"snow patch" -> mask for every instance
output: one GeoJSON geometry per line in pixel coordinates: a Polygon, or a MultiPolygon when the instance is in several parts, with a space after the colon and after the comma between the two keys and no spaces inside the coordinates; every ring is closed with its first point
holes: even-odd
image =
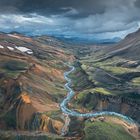
{"type": "Polygon", "coordinates": [[[14,50],[14,48],[9,46],[7,46],[8,49],[12,51],[14,50]]]}
{"type": "Polygon", "coordinates": [[[1,49],[5,48],[1,45],[0,44],[0,49],[1,49]]]}
{"type": "Polygon", "coordinates": [[[33,55],[33,51],[32,50],[28,50],[26,53],[31,55],[32,53],[33,55]]]}
{"type": "Polygon", "coordinates": [[[21,47],[15,46],[16,49],[24,53],[31,54],[33,54],[33,51],[32,50],[25,47],[21,47]]]}

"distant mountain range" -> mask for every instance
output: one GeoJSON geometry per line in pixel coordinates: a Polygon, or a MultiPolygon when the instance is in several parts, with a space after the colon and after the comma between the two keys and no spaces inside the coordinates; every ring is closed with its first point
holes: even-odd
{"type": "MultiPolygon", "coordinates": [[[[55,39],[55,38],[66,43],[80,45],[84,45],[99,44],[114,44],[122,40],[121,38],[117,37],[105,39],[93,37],[94,38],[80,37],[74,37],[62,35],[46,35],[44,34],[43,36],[47,36],[47,37],[55,39]]],[[[9,33],[10,34],[19,34],[31,37],[35,37],[38,35],[32,35],[25,32],[21,32],[23,33],[14,31],[9,33]]],[[[0,32],[3,33],[5,32],[0,32]]],[[[41,36],[43,35],[39,35],[41,36]]]]}
{"type": "Polygon", "coordinates": [[[98,39],[94,38],[90,39],[92,38],[87,39],[87,38],[73,37],[69,37],[69,38],[62,35],[61,36],[57,36],[55,37],[63,41],[68,43],[79,44],[79,45],[82,44],[89,44],[87,45],[92,44],[113,44],[118,42],[122,39],[121,38],[117,37],[115,37],[111,39],[98,39]]]}

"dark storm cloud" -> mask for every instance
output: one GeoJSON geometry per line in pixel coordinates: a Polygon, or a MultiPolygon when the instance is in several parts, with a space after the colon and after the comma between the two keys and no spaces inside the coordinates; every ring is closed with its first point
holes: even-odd
{"type": "MultiPolygon", "coordinates": [[[[3,0],[0,1],[0,6],[1,12],[7,12],[5,13],[11,12],[11,11],[28,13],[32,12],[36,12],[44,15],[44,14],[48,15],[49,14],[59,14],[70,11],[72,8],[76,10],[77,12],[77,17],[80,16],[80,17],[85,16],[92,14],[102,13],[105,12],[106,5],[103,0],[67,0],[3,0]]],[[[74,13],[70,15],[73,16],[74,16],[75,13],[74,13]]]]}
{"type": "MultiPolygon", "coordinates": [[[[121,6],[128,7],[134,3],[134,1],[136,6],[140,5],[140,1],[138,0],[135,3],[135,0],[0,0],[0,6],[1,12],[9,12],[13,11],[18,12],[25,12],[23,13],[30,12],[36,12],[42,14],[47,14],[45,15],[52,14],[60,14],[66,12],[67,12],[73,8],[74,9],[77,11],[77,17],[80,16],[80,17],[85,16],[96,14],[101,14],[107,11],[108,8],[116,8],[121,6]]],[[[74,16],[74,13],[73,15],[70,16],[74,16]]]]}
{"type": "Polygon", "coordinates": [[[33,32],[34,34],[39,33],[44,33],[63,34],[69,36],[91,36],[99,34],[102,36],[104,33],[104,36],[108,35],[112,36],[112,34],[120,36],[123,36],[132,31],[140,27],[140,0],[0,0],[0,30],[7,30],[5,31],[14,30],[20,31],[23,29],[29,32],[33,32]]]}
{"type": "Polygon", "coordinates": [[[119,10],[121,6],[122,7],[127,8],[129,9],[133,4],[137,7],[138,6],[140,6],[140,1],[138,0],[0,0],[0,12],[3,13],[26,13],[37,13],[43,15],[49,16],[50,15],[59,15],[63,14],[63,16],[70,17],[74,17],[78,18],[86,17],[90,15],[104,14],[106,12],[110,9],[114,9],[114,8],[119,10]]]}
{"type": "Polygon", "coordinates": [[[136,0],[135,2],[135,6],[139,8],[140,8],[140,0],[136,0]]]}

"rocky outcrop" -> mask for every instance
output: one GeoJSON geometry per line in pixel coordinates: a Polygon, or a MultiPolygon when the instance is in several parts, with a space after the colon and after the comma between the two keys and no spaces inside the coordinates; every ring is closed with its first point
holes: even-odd
{"type": "Polygon", "coordinates": [[[82,102],[83,106],[86,107],[89,103],[90,105],[93,109],[93,111],[111,111],[120,113],[128,116],[140,123],[140,117],[139,119],[140,113],[140,102],[138,102],[138,101],[123,97],[119,96],[105,95],[96,93],[92,94],[94,93],[88,93],[87,95],[82,102]]]}
{"type": "Polygon", "coordinates": [[[46,114],[36,113],[35,115],[34,113],[34,118],[33,118],[31,126],[32,126],[32,130],[41,131],[48,132],[56,134],[60,134],[59,135],[61,134],[61,130],[64,124],[62,124],[64,123],[58,120],[55,120],[47,116],[46,114]]]}
{"type": "Polygon", "coordinates": [[[21,131],[31,131],[29,130],[35,131],[33,130],[38,131],[47,132],[56,134],[60,134],[63,126],[63,122],[53,119],[42,113],[37,113],[37,111],[32,104],[32,101],[28,93],[26,92],[22,92],[18,98],[16,100],[14,104],[11,109],[9,109],[0,121],[1,121],[0,123],[4,125],[0,125],[0,126],[3,130],[5,126],[5,129],[11,130],[15,129],[21,131]]]}
{"type": "Polygon", "coordinates": [[[20,96],[18,101],[17,102],[16,113],[16,117],[17,129],[22,130],[30,130],[31,126],[30,123],[31,125],[31,120],[34,114],[37,110],[33,107],[32,102],[29,95],[27,94],[29,93],[23,92],[22,92],[20,96]]]}

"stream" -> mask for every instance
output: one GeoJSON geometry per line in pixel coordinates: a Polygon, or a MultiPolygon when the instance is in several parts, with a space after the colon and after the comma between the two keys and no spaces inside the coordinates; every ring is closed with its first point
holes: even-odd
{"type": "MultiPolygon", "coordinates": [[[[82,113],[72,110],[67,107],[68,104],[74,96],[75,94],[72,88],[70,87],[72,83],[72,81],[69,77],[68,79],[68,75],[74,71],[75,69],[75,67],[73,66],[69,66],[70,68],[70,70],[64,73],[64,77],[67,82],[65,85],[65,89],[66,88],[68,92],[66,98],[63,98],[65,99],[61,102],[60,106],[62,111],[65,115],[79,117],[89,118],[92,117],[107,116],[115,116],[119,117],[123,119],[129,123],[135,123],[134,120],[129,117],[115,112],[105,111],[94,112],[86,113],[82,113]]],[[[61,135],[65,135],[66,132],[64,131],[68,131],[66,129],[66,125],[68,127],[69,124],[66,123],[70,121],[66,121],[64,126],[61,131],[61,135]]]]}

